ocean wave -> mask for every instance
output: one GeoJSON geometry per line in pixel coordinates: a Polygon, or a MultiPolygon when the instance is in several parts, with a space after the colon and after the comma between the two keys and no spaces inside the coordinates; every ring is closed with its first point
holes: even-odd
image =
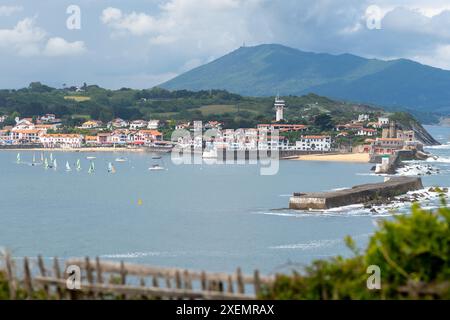
{"type": "Polygon", "coordinates": [[[450,141],[444,144],[433,146],[426,146],[425,149],[450,149],[450,141]]]}
{"type": "Polygon", "coordinates": [[[300,243],[283,245],[273,246],[269,247],[269,249],[292,249],[305,251],[308,250],[312,250],[325,247],[330,247],[344,241],[341,239],[333,239],[331,240],[312,240],[304,243],[300,243]]]}
{"type": "Polygon", "coordinates": [[[102,258],[121,259],[128,259],[145,257],[166,255],[169,253],[161,252],[128,252],[130,253],[112,254],[106,254],[99,256],[102,258]]]}
{"type": "Polygon", "coordinates": [[[431,157],[426,160],[426,162],[439,163],[450,163],[450,157],[434,156],[436,157],[431,157]]]}
{"type": "MultiPolygon", "coordinates": [[[[363,204],[355,204],[322,210],[296,210],[290,209],[282,210],[264,211],[252,212],[252,214],[256,214],[294,218],[306,218],[341,217],[371,217],[375,218],[392,217],[392,216],[409,214],[411,206],[414,200],[418,202],[426,209],[434,209],[439,207],[440,193],[432,191],[430,191],[430,186],[419,190],[407,192],[406,194],[395,197],[393,201],[387,204],[377,205],[372,205],[367,207],[363,204]]],[[[450,197],[450,190],[446,193],[444,193],[445,197],[450,197]]]]}

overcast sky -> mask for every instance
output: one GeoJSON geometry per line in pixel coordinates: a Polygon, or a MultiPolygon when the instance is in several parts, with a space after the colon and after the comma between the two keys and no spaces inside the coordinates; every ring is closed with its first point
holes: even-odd
{"type": "Polygon", "coordinates": [[[111,88],[129,87],[138,88],[149,88],[190,69],[219,57],[239,47],[244,43],[248,46],[266,43],[279,43],[303,50],[336,54],[347,53],[384,59],[407,58],[445,69],[450,69],[450,0],[370,0],[121,0],[0,0],[0,88],[16,88],[26,86],[33,81],[39,81],[57,87],[80,84],[85,82],[111,88]],[[78,5],[81,11],[81,29],[68,29],[67,20],[71,15],[66,12],[69,5],[78,5]]]}

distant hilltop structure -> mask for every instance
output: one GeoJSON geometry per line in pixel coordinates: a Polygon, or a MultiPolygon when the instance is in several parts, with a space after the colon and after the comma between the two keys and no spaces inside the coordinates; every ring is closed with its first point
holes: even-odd
{"type": "Polygon", "coordinates": [[[280,98],[278,94],[275,99],[274,108],[275,106],[276,114],[276,122],[279,122],[284,120],[284,109],[286,106],[286,105],[285,101],[280,98]]]}

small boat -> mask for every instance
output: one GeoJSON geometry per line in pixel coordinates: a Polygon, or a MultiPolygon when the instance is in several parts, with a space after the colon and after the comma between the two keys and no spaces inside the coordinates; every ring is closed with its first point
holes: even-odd
{"type": "Polygon", "coordinates": [[[89,160],[93,160],[97,158],[94,156],[87,156],[86,159],[89,160]]]}
{"type": "Polygon", "coordinates": [[[77,171],[81,171],[81,163],[79,158],[76,163],[76,169],[77,171]]]}
{"type": "Polygon", "coordinates": [[[90,165],[88,172],[88,173],[92,174],[93,172],[94,174],[95,168],[94,162],[91,162],[90,165]]]}
{"type": "Polygon", "coordinates": [[[210,150],[205,150],[202,155],[202,158],[207,159],[213,159],[217,158],[217,149],[208,149],[210,150]]]}
{"type": "Polygon", "coordinates": [[[114,173],[112,174],[116,173],[116,170],[114,166],[110,161],[108,164],[108,172],[110,173],[114,173]]]}
{"type": "Polygon", "coordinates": [[[17,163],[20,163],[21,162],[21,158],[20,153],[18,153],[16,159],[17,159],[17,163]]]}
{"type": "Polygon", "coordinates": [[[66,171],[68,172],[73,170],[71,168],[68,161],[66,161],[66,171]]]}
{"type": "Polygon", "coordinates": [[[152,159],[161,159],[161,156],[153,156],[152,159]]]}
{"type": "Polygon", "coordinates": [[[120,158],[116,158],[115,161],[118,162],[127,162],[128,160],[129,159],[122,157],[118,157],[120,158]]]}
{"type": "Polygon", "coordinates": [[[36,156],[37,155],[33,154],[32,163],[29,165],[34,166],[42,165],[42,161],[41,163],[37,163],[36,160],[36,156]]]}
{"type": "Polygon", "coordinates": [[[158,164],[155,164],[151,166],[148,170],[153,171],[159,171],[164,170],[166,169],[158,164]]]}

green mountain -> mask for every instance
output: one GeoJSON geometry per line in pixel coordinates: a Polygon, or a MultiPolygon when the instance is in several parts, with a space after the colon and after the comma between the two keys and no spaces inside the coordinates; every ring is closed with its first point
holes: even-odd
{"type": "Polygon", "coordinates": [[[303,95],[311,92],[333,98],[373,104],[394,108],[404,108],[423,113],[434,112],[446,115],[450,114],[450,72],[404,59],[385,61],[374,59],[368,59],[349,54],[336,55],[306,52],[276,44],[242,47],[216,60],[187,72],[159,86],[168,89],[179,89],[197,90],[222,89],[248,96],[272,96],[278,93],[282,95],[303,95]]]}

